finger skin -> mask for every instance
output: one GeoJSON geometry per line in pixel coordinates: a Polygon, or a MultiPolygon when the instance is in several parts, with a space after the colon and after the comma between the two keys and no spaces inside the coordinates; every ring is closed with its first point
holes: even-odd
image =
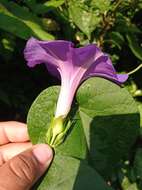
{"type": "Polygon", "coordinates": [[[31,149],[22,153],[15,157],[10,160],[4,164],[0,167],[0,188],[3,190],[29,190],[31,187],[35,182],[45,171],[49,166],[53,157],[53,154],[51,148],[47,145],[42,144],[40,145],[36,145],[31,149]]]}
{"type": "Polygon", "coordinates": [[[30,142],[26,142],[24,143],[11,143],[1,146],[0,147],[0,166],[6,162],[13,157],[22,152],[32,147],[32,143],[30,142]]]}
{"type": "Polygon", "coordinates": [[[29,140],[29,138],[27,130],[26,124],[14,121],[10,121],[8,122],[0,122],[0,145],[6,144],[10,142],[24,142],[29,140]]]}

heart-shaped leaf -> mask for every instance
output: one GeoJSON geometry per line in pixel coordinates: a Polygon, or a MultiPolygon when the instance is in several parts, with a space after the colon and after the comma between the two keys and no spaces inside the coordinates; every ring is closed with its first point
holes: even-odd
{"type": "MultiPolygon", "coordinates": [[[[60,190],[69,189],[74,190],[83,189],[99,189],[104,190],[108,187],[101,177],[96,173],[95,169],[105,177],[109,177],[114,169],[122,158],[127,154],[137,135],[139,124],[139,114],[135,102],[126,90],[104,79],[96,78],[91,78],[82,84],[77,93],[77,104],[73,104],[73,114],[68,115],[73,122],[71,129],[63,144],[62,144],[55,149],[55,158],[51,167],[41,183],[38,187],[39,190],[46,190],[44,189],[53,190],[53,189],[60,190]],[[78,174],[80,180],[77,181],[78,174]],[[83,164],[86,159],[86,165],[83,164]],[[88,183],[88,178],[90,179],[90,183],[88,183]]],[[[37,98],[30,109],[28,116],[28,127],[30,136],[33,143],[45,143],[45,135],[53,117],[59,92],[59,87],[56,86],[50,87],[42,92],[37,98]]]]}
{"type": "Polygon", "coordinates": [[[93,189],[100,190],[112,190],[111,188],[107,186],[107,185],[103,180],[103,179],[95,170],[90,167],[83,161],[70,157],[64,156],[57,154],[54,159],[54,160],[50,169],[45,176],[44,180],[42,181],[40,185],[37,189],[40,190],[84,190],[89,189],[89,190],[93,189]]]}
{"type": "Polygon", "coordinates": [[[91,157],[91,163],[100,173],[106,177],[114,170],[121,158],[125,155],[127,155],[130,148],[134,143],[138,133],[139,123],[139,115],[137,106],[134,100],[125,88],[122,88],[109,81],[99,78],[91,78],[84,82],[79,89],[77,95],[77,99],[79,106],[79,111],[86,137],[91,157]]]}
{"type": "MultiPolygon", "coordinates": [[[[46,143],[45,139],[45,135],[50,124],[51,120],[53,117],[56,104],[60,88],[58,87],[60,86],[52,86],[54,87],[50,87],[42,92],[41,93],[36,99],[32,105],[32,107],[30,108],[27,120],[29,133],[31,140],[34,144],[39,143],[46,143]]],[[[81,121],[78,114],[72,119],[76,120],[73,123],[72,129],[65,142],[56,149],[56,151],[60,151],[64,155],[66,155],[79,158],[85,158],[86,156],[87,149],[86,144],[86,142],[83,129],[81,126],[81,121]]]]}

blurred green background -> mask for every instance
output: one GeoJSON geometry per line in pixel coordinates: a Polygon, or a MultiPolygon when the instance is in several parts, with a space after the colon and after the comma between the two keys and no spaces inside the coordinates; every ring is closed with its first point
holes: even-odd
{"type": "MultiPolygon", "coordinates": [[[[139,70],[131,74],[125,86],[135,99],[141,112],[142,112],[142,69],[140,69],[142,62],[142,0],[47,0],[0,0],[0,84],[0,120],[17,120],[25,122],[28,110],[33,101],[41,91],[51,85],[59,83],[56,79],[49,74],[43,65],[39,65],[32,69],[28,68],[23,56],[23,51],[27,40],[32,36],[42,40],[60,39],[73,41],[76,45],[78,47],[91,43],[96,43],[104,51],[109,54],[116,69],[120,73],[129,73],[139,66],[139,70]]],[[[142,142],[141,131],[130,155],[130,160],[122,166],[123,170],[112,177],[111,182],[116,190],[137,190],[137,188],[142,189],[142,142]],[[125,177],[122,175],[125,169],[125,177]]]]}

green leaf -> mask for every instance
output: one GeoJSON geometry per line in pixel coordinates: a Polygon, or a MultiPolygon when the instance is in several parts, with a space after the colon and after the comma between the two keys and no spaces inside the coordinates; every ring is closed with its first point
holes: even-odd
{"type": "Polygon", "coordinates": [[[95,9],[99,9],[100,13],[104,13],[108,11],[108,9],[109,11],[111,7],[111,3],[110,0],[96,0],[98,1],[94,0],[91,0],[90,6],[91,6],[95,9]]]}
{"type": "Polygon", "coordinates": [[[90,40],[90,36],[93,31],[96,28],[100,21],[100,17],[98,16],[98,12],[96,11],[94,11],[90,9],[86,8],[86,6],[81,3],[77,3],[73,1],[72,0],[69,4],[69,13],[72,20],[75,24],[83,33],[87,35],[90,40]]]}
{"type": "Polygon", "coordinates": [[[91,165],[105,177],[107,177],[110,175],[124,155],[127,155],[131,147],[135,141],[138,133],[139,125],[139,115],[136,103],[126,89],[122,88],[115,84],[109,81],[99,78],[91,78],[84,82],[79,89],[77,93],[77,99],[79,106],[79,111],[86,137],[88,145],[91,158],[91,165]]]}
{"type": "MultiPolygon", "coordinates": [[[[85,160],[89,165],[95,169],[105,177],[111,176],[113,169],[117,166],[119,162],[128,152],[130,148],[136,139],[139,125],[139,114],[135,102],[129,94],[124,88],[121,88],[115,84],[104,79],[96,78],[91,78],[84,82],[79,89],[77,93],[77,102],[79,103],[74,105],[72,113],[68,115],[73,123],[70,131],[66,138],[64,143],[55,148],[55,156],[60,155],[63,164],[58,164],[58,159],[53,162],[50,169],[38,188],[43,190],[47,187],[50,187],[47,189],[63,189],[68,185],[67,189],[80,189],[77,187],[73,188],[72,184],[76,185],[76,181],[78,174],[74,165],[77,161],[69,162],[74,158],[81,160],[85,160]],[[69,181],[63,177],[68,177],[68,173],[70,175],[70,167],[72,171],[76,172],[71,175],[73,180],[69,181]],[[52,184],[54,180],[55,188],[52,184]],[[68,166],[66,166],[66,161],[67,159],[68,166]],[[64,179],[63,184],[61,179],[64,179]],[[55,179],[55,178],[57,179],[57,184],[55,179]]],[[[46,133],[54,113],[59,92],[59,87],[51,87],[43,91],[37,98],[30,109],[27,120],[30,137],[33,143],[45,143],[45,135],[46,133]]],[[[94,180],[94,184],[92,185],[98,189],[96,185],[104,184],[104,182],[100,183],[94,180]]],[[[90,189],[90,185],[86,182],[86,186],[84,185],[80,188],[90,189]]],[[[80,185],[85,183],[85,180],[81,180],[80,185]]],[[[93,183],[92,177],[90,176],[89,177],[91,181],[90,184],[93,183]]],[[[91,170],[86,177],[87,180],[89,175],[91,175],[91,170]]],[[[97,180],[97,177],[93,178],[97,180]]]]}
{"type": "MultiPolygon", "coordinates": [[[[47,131],[54,114],[54,110],[58,96],[60,87],[56,86],[54,86],[48,88],[42,92],[41,93],[36,99],[33,103],[29,111],[27,121],[30,138],[32,142],[32,143],[36,144],[37,143],[45,143],[45,135],[47,131]]],[[[71,119],[75,121],[73,122],[72,126],[72,130],[70,134],[68,136],[64,144],[60,145],[57,149],[57,153],[58,151],[62,152],[63,155],[67,155],[70,156],[84,159],[86,157],[87,151],[86,143],[84,133],[80,122],[81,122],[78,115],[71,119]]]]}
{"type": "Polygon", "coordinates": [[[142,128],[142,106],[141,102],[138,106],[140,114],[140,125],[142,128]]]}
{"type": "Polygon", "coordinates": [[[72,0],[70,1],[69,2],[69,11],[70,17],[73,23],[85,34],[86,34],[89,39],[91,38],[91,34],[100,24],[103,18],[103,16],[101,16],[111,9],[111,4],[109,0],[86,0],[80,0],[74,1],[76,0],[72,0]]]}
{"type": "Polygon", "coordinates": [[[24,0],[22,1],[32,9],[33,8],[35,8],[33,7],[37,4],[37,0],[24,0]]]}
{"type": "Polygon", "coordinates": [[[50,0],[52,1],[48,1],[42,4],[40,3],[35,5],[37,6],[34,6],[34,10],[33,11],[38,14],[43,14],[47,12],[52,9],[54,9],[62,5],[63,3],[64,5],[65,0],[50,0]]]}
{"type": "MultiPolygon", "coordinates": [[[[71,119],[74,120],[73,124],[72,129],[70,133],[64,143],[55,149],[55,158],[47,174],[39,185],[37,184],[36,189],[41,190],[46,190],[48,187],[48,190],[76,190],[85,189],[83,190],[94,188],[104,190],[112,190],[106,184],[96,171],[90,167],[84,162],[79,159],[87,159],[87,147],[83,129],[81,126],[81,121],[78,114],[77,114],[71,119]]],[[[45,90],[37,97],[29,111],[28,118],[27,120],[29,133],[31,139],[33,143],[45,143],[45,134],[47,130],[54,113],[54,110],[58,96],[59,90],[59,86],[53,86],[45,90]]]]}
{"type": "Polygon", "coordinates": [[[128,44],[131,50],[136,57],[142,61],[142,47],[140,46],[139,45],[137,41],[137,38],[133,35],[135,34],[132,35],[128,34],[127,36],[126,34],[127,41],[128,39],[128,44]]]}
{"type": "Polygon", "coordinates": [[[112,190],[111,188],[107,186],[105,182],[103,181],[102,177],[99,176],[97,172],[90,167],[83,161],[81,161],[77,159],[65,156],[63,156],[59,154],[58,153],[55,157],[51,167],[47,173],[48,173],[43,180],[37,190],[82,190],[90,189],[89,190],[93,189],[100,190],[112,190]]]}
{"type": "Polygon", "coordinates": [[[27,119],[28,126],[30,138],[32,142],[32,143],[36,144],[37,143],[44,143],[45,141],[45,133],[46,133],[54,114],[54,109],[56,105],[57,98],[59,91],[59,87],[57,86],[53,87],[50,87],[39,94],[39,95],[33,103],[29,111],[27,119]]]}
{"type": "Polygon", "coordinates": [[[121,185],[122,185],[122,189],[125,190],[138,190],[137,185],[136,183],[130,183],[129,179],[126,177],[124,177],[124,178],[121,185]]]}
{"type": "MultiPolygon", "coordinates": [[[[139,190],[136,183],[130,185],[126,190],[139,190]]],[[[124,190],[125,190],[125,189],[124,190]]]]}
{"type": "Polygon", "coordinates": [[[56,8],[62,5],[65,1],[66,0],[49,0],[51,1],[46,1],[43,5],[47,7],[55,7],[56,8]]]}
{"type": "Polygon", "coordinates": [[[139,137],[142,138],[142,103],[140,102],[136,102],[138,103],[138,107],[140,114],[140,126],[139,137]]]}
{"type": "Polygon", "coordinates": [[[7,31],[8,32],[10,32],[15,35],[21,38],[26,39],[31,38],[29,37],[34,36],[40,39],[45,40],[54,39],[54,37],[50,34],[45,31],[44,30],[41,23],[40,19],[28,11],[28,10],[21,7],[15,3],[11,2],[6,3],[6,2],[2,3],[0,3],[0,28],[7,31]]]}
{"type": "Polygon", "coordinates": [[[2,59],[6,60],[4,61],[7,62],[11,61],[12,56],[16,46],[15,40],[15,36],[13,36],[10,34],[6,32],[3,32],[0,36],[0,56],[4,58],[2,59]]]}
{"type": "Polygon", "coordinates": [[[121,49],[124,42],[125,41],[123,35],[122,35],[118,32],[112,32],[109,34],[109,38],[111,39],[104,40],[110,42],[115,45],[120,49],[121,49]]]}

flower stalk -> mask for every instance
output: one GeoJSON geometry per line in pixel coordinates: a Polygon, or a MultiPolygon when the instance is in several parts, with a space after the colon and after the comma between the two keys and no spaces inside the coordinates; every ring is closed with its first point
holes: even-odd
{"type": "Polygon", "coordinates": [[[138,71],[138,70],[142,68],[142,64],[141,64],[133,70],[128,73],[128,75],[131,75],[138,71]]]}

